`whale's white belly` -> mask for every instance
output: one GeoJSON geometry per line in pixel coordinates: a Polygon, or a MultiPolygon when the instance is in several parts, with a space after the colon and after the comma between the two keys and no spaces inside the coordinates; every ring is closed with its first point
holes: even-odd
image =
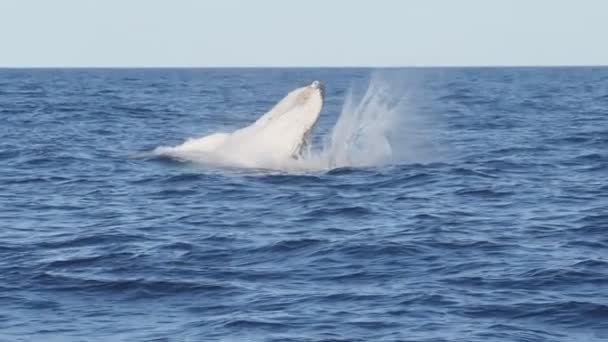
{"type": "Polygon", "coordinates": [[[323,104],[322,91],[319,83],[315,81],[311,85],[297,89],[291,92],[268,112],[251,125],[237,130],[231,133],[217,133],[197,139],[190,139],[180,145],[173,147],[158,147],[155,152],[179,157],[185,153],[191,158],[198,153],[207,157],[211,154],[220,154],[224,157],[230,157],[233,161],[246,166],[254,166],[260,163],[277,162],[288,159],[298,158],[301,154],[308,135],[317,121],[323,104]]]}

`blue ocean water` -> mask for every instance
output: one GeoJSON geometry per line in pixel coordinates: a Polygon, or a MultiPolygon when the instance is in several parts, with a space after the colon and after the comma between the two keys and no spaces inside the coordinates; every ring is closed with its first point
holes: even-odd
{"type": "Polygon", "coordinates": [[[584,68],[439,68],[417,69],[80,69],[0,70],[0,341],[575,341],[608,341],[608,68],[584,68]],[[132,154],[182,142],[186,138],[249,124],[294,88],[318,78],[326,84],[326,99],[314,139],[319,143],[333,128],[349,90],[364,86],[379,73],[407,103],[401,115],[412,119],[395,130],[404,137],[391,147],[404,157],[364,167],[341,167],[300,172],[208,167],[166,158],[132,159],[132,154]]]}

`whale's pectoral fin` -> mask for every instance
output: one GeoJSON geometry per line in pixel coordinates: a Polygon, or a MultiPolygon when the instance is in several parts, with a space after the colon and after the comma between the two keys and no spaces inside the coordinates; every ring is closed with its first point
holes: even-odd
{"type": "Polygon", "coordinates": [[[303,158],[303,152],[308,150],[309,144],[308,140],[309,139],[305,138],[297,145],[296,145],[291,155],[292,159],[299,160],[303,158]]]}

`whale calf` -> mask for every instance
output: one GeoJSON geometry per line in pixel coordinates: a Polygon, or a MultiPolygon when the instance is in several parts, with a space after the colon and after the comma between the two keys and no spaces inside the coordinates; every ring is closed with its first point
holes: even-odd
{"type": "Polygon", "coordinates": [[[300,159],[307,146],[307,140],[319,117],[323,105],[324,89],[320,81],[315,81],[308,85],[295,89],[289,93],[271,109],[250,125],[236,130],[230,133],[215,133],[201,138],[189,139],[181,145],[170,147],[159,147],[154,150],[155,154],[166,155],[180,159],[207,161],[219,161],[233,165],[255,167],[262,165],[275,164],[290,160],[296,160],[300,159]]]}

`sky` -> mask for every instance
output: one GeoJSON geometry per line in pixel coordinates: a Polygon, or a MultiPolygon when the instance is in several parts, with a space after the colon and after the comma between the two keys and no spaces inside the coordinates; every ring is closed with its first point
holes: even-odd
{"type": "Polygon", "coordinates": [[[503,65],[608,65],[608,1],[600,0],[272,0],[0,0],[0,67],[174,67],[289,66],[480,66],[503,65]]]}

